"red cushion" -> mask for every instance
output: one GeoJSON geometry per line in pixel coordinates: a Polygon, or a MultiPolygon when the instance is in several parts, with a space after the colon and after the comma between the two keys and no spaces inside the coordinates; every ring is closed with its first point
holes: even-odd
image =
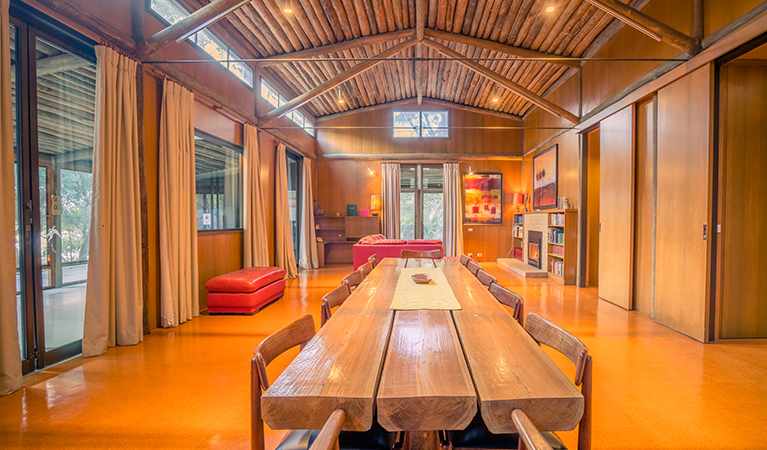
{"type": "Polygon", "coordinates": [[[209,314],[252,314],[267,304],[283,296],[284,294],[285,282],[283,278],[263,287],[255,292],[247,293],[233,293],[211,292],[207,294],[206,298],[209,314]]]}
{"type": "Polygon", "coordinates": [[[405,240],[393,239],[382,239],[370,243],[367,245],[405,245],[406,241],[405,240]]]}
{"type": "Polygon", "coordinates": [[[260,288],[279,280],[284,279],[286,272],[284,269],[275,267],[248,267],[237,271],[225,274],[212,278],[206,283],[206,287],[209,292],[244,293],[254,292],[260,288]]]}
{"type": "Polygon", "coordinates": [[[441,240],[421,239],[413,239],[405,241],[408,245],[419,244],[429,244],[442,245],[442,241],[441,240]]]}

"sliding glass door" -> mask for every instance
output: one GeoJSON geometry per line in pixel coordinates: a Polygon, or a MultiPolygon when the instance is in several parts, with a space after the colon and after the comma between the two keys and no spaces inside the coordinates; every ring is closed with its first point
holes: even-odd
{"type": "Polygon", "coordinates": [[[417,165],[402,165],[400,169],[400,239],[434,239],[443,240],[443,220],[444,202],[443,198],[444,180],[443,166],[417,165]]]}
{"type": "Polygon", "coordinates": [[[19,337],[25,373],[43,367],[80,353],[83,329],[92,196],[92,171],[96,73],[92,46],[55,38],[38,28],[39,23],[14,18],[12,22],[13,83],[14,145],[15,162],[17,296],[19,337]]]}

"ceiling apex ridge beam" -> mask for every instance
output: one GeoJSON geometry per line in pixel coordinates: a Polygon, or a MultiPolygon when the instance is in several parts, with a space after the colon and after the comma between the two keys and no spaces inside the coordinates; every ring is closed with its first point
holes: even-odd
{"type": "Polygon", "coordinates": [[[367,36],[318,47],[287,53],[279,54],[261,59],[256,62],[258,67],[265,67],[287,63],[292,59],[306,59],[357,48],[368,45],[375,44],[401,39],[408,39],[416,36],[416,30],[413,28],[401,30],[367,36]]]}
{"type": "Polygon", "coordinates": [[[418,43],[417,38],[414,36],[376,55],[376,59],[363,62],[357,64],[348,70],[339,74],[318,86],[312,90],[301,95],[295,98],[284,105],[273,110],[259,118],[259,123],[263,125],[307,103],[367,70],[379,64],[388,58],[418,43]]]}
{"type": "Polygon", "coordinates": [[[227,15],[251,2],[251,0],[214,0],[209,3],[178,22],[158,32],[144,42],[139,48],[139,57],[143,59],[177,40],[181,40],[198,31],[205,28],[223,18],[227,15]]]}
{"type": "Polygon", "coordinates": [[[613,0],[584,0],[588,3],[643,33],[653,38],[653,34],[659,36],[659,40],[677,48],[692,56],[697,55],[702,49],[700,40],[689,36],[662,22],[634,8],[619,1],[613,0]]]}
{"type": "Polygon", "coordinates": [[[524,58],[540,58],[551,64],[555,64],[578,68],[582,64],[579,60],[570,58],[555,54],[542,52],[513,46],[490,40],[467,36],[461,34],[430,29],[425,29],[425,36],[435,39],[441,39],[450,42],[478,47],[506,54],[524,58]],[[548,58],[556,58],[558,59],[546,60],[548,58]]]}
{"type": "MultiPolygon", "coordinates": [[[[456,62],[466,66],[475,72],[505,87],[538,106],[542,109],[554,115],[565,119],[577,125],[581,122],[578,116],[536,94],[531,91],[482,65],[470,60],[462,59],[457,59],[456,62]]],[[[428,39],[423,43],[447,56],[455,58],[465,58],[461,54],[447,47],[432,40],[428,39]]]]}
{"type": "Polygon", "coordinates": [[[425,33],[426,13],[426,9],[423,4],[425,0],[416,0],[416,35],[419,42],[424,40],[425,33]]]}

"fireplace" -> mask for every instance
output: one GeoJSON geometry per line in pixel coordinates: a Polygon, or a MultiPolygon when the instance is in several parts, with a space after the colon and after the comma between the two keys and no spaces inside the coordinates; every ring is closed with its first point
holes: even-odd
{"type": "Polygon", "coordinates": [[[536,268],[541,269],[541,246],[543,234],[542,232],[534,231],[528,231],[528,246],[527,250],[528,264],[536,268]]]}

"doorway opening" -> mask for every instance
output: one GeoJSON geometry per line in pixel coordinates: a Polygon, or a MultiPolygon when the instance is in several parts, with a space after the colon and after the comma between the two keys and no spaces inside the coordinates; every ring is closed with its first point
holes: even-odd
{"type": "Polygon", "coordinates": [[[581,184],[581,228],[584,238],[580,240],[580,266],[579,287],[598,286],[599,278],[600,191],[600,130],[598,125],[581,134],[582,165],[581,170],[582,177],[581,184]]]}

